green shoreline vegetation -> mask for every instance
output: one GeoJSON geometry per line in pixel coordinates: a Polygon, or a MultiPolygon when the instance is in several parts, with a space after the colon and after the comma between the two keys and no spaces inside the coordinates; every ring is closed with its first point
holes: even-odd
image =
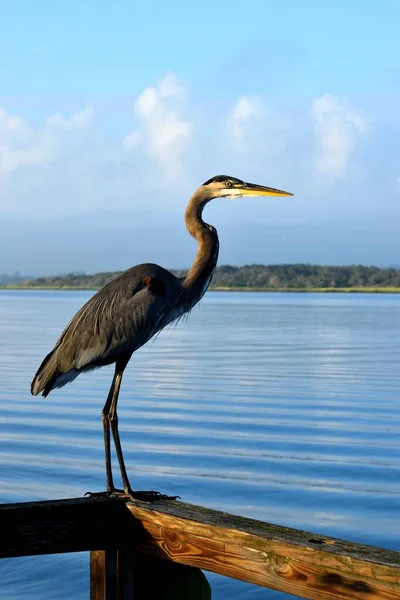
{"type": "MultiPolygon", "coordinates": [[[[210,291],[243,291],[266,292],[317,292],[324,293],[335,292],[358,293],[400,293],[400,270],[393,268],[383,269],[372,266],[355,265],[345,266],[324,266],[305,264],[286,264],[282,265],[248,265],[240,267],[225,265],[217,267],[210,286],[210,291]]],[[[17,281],[0,282],[0,289],[29,290],[97,290],[120,274],[120,272],[107,272],[88,275],[80,273],[36,278],[22,278],[17,281]]],[[[185,275],[186,270],[171,270],[175,275],[180,277],[185,275]]]]}

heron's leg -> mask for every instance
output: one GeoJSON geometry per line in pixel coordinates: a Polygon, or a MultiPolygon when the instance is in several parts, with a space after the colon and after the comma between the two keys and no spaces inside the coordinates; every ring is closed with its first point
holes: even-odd
{"type": "Polygon", "coordinates": [[[118,428],[118,423],[117,406],[120,388],[123,374],[126,364],[121,367],[117,361],[114,382],[114,388],[112,396],[110,409],[108,415],[108,420],[113,436],[117,456],[121,473],[122,481],[125,493],[129,493],[130,489],[129,481],[126,469],[122,451],[118,428]]]}
{"type": "Polygon", "coordinates": [[[114,394],[117,371],[115,369],[113,380],[108,394],[107,399],[102,411],[102,420],[104,436],[105,457],[106,475],[106,492],[97,492],[95,493],[89,492],[85,494],[93,497],[98,496],[110,495],[117,491],[113,482],[111,457],[110,436],[110,429],[109,414],[113,396],[114,394]]]}
{"type": "Polygon", "coordinates": [[[118,399],[123,373],[131,355],[116,362],[116,368],[114,380],[114,387],[112,395],[111,404],[108,415],[120,469],[125,494],[134,499],[149,501],[160,499],[168,499],[175,500],[180,496],[173,496],[169,497],[158,492],[154,491],[133,491],[130,485],[126,469],[122,451],[118,428],[118,422],[117,407],[118,399]]]}
{"type": "Polygon", "coordinates": [[[106,473],[106,488],[107,492],[112,493],[115,489],[113,481],[112,472],[111,458],[110,437],[110,429],[109,414],[113,396],[115,387],[116,375],[116,371],[115,371],[113,379],[108,395],[107,399],[102,411],[102,420],[104,436],[105,457],[106,473]]]}

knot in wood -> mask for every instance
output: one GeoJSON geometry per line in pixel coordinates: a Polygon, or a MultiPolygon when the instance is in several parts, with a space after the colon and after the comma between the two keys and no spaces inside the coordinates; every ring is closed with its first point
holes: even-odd
{"type": "Polygon", "coordinates": [[[279,574],[282,575],[287,576],[291,576],[293,572],[293,570],[291,566],[288,562],[274,561],[274,571],[279,574]]]}
{"type": "Polygon", "coordinates": [[[169,549],[175,551],[179,550],[180,549],[182,545],[182,541],[181,537],[175,530],[171,529],[164,528],[163,533],[163,537],[165,541],[165,546],[169,549]]]}

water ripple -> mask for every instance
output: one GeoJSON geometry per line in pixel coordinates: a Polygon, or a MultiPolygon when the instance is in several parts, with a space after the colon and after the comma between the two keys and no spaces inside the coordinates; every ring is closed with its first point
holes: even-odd
{"type": "MultiPolygon", "coordinates": [[[[134,356],[124,376],[119,409],[121,437],[133,486],[180,494],[184,500],[243,515],[364,542],[399,549],[394,525],[400,517],[400,406],[398,402],[400,383],[400,296],[367,295],[233,294],[209,293],[187,322],[168,329],[134,356]]],[[[104,489],[104,470],[101,412],[112,378],[112,366],[84,376],[45,399],[30,397],[29,388],[33,373],[73,313],[91,296],[86,292],[18,292],[0,291],[0,486],[2,502],[81,496],[86,491],[104,489]]],[[[3,596],[13,600],[20,600],[26,593],[44,599],[67,597],[60,586],[67,572],[74,581],[73,598],[87,598],[88,575],[87,554],[0,562],[3,596]]],[[[216,600],[243,596],[239,583],[228,580],[216,586],[216,600]]],[[[252,587],[251,596],[264,597],[265,592],[252,587]]]]}

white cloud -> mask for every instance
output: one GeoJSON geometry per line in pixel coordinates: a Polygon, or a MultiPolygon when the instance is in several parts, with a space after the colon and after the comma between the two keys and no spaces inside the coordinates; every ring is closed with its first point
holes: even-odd
{"type": "Polygon", "coordinates": [[[88,107],[80,111],[73,113],[69,119],[65,119],[61,113],[51,116],[46,118],[46,124],[51,127],[58,127],[67,130],[80,129],[84,129],[88,127],[92,124],[93,116],[93,107],[88,107]]]}
{"type": "Polygon", "coordinates": [[[316,147],[315,165],[320,172],[335,177],[341,177],[345,175],[351,157],[355,150],[358,143],[367,130],[368,120],[359,112],[352,108],[347,99],[327,94],[313,100],[311,113],[314,120],[314,126],[316,147]]]}
{"type": "Polygon", "coordinates": [[[241,96],[238,100],[230,112],[227,118],[227,123],[228,131],[237,147],[244,151],[248,148],[245,143],[246,135],[247,133],[252,121],[259,119],[265,116],[266,112],[262,100],[258,97],[241,96]]]}
{"type": "Polygon", "coordinates": [[[123,146],[128,150],[132,150],[138,147],[141,141],[141,133],[138,131],[134,131],[127,136],[126,136],[124,140],[123,141],[123,146]]]}
{"type": "MultiPolygon", "coordinates": [[[[368,120],[346,100],[328,94],[312,101],[312,119],[306,119],[310,104],[278,106],[258,96],[241,95],[235,99],[225,112],[211,108],[205,110],[189,100],[185,85],[172,73],[140,92],[133,104],[135,121],[130,127],[127,114],[126,135],[117,136],[107,133],[108,125],[95,118],[93,107],[85,107],[68,115],[57,113],[57,108],[39,124],[0,108],[0,216],[38,215],[55,216],[107,209],[130,210],[138,208],[141,202],[173,209],[203,181],[218,173],[223,172],[291,190],[300,204],[327,192],[324,182],[341,175],[343,198],[353,193],[351,160],[357,149],[357,163],[372,181],[377,150],[364,137],[369,128],[368,120]],[[313,177],[316,166],[323,177],[313,177]]],[[[399,171],[390,166],[387,174],[395,182],[399,171]]],[[[380,153],[384,152],[386,142],[382,142],[380,153]]],[[[389,158],[395,154],[388,151],[389,158]]]]}
{"type": "Polygon", "coordinates": [[[49,139],[43,131],[37,131],[21,118],[10,115],[4,110],[0,108],[0,173],[9,173],[21,166],[42,166],[48,164],[54,157],[54,145],[53,140],[49,139]]]}
{"type": "Polygon", "coordinates": [[[134,106],[134,110],[139,120],[141,126],[139,131],[134,131],[125,138],[123,144],[128,150],[138,147],[139,141],[143,141],[146,153],[173,173],[180,172],[182,155],[192,141],[193,133],[193,123],[183,118],[176,104],[185,99],[185,89],[174,74],[168,74],[154,86],[146,88],[138,97],[134,106]]]}
{"type": "Polygon", "coordinates": [[[93,109],[89,107],[81,111],[73,113],[70,118],[66,119],[60,114],[47,117],[42,128],[35,129],[26,121],[19,117],[8,114],[5,110],[0,108],[0,174],[10,173],[21,167],[43,167],[56,160],[60,147],[63,143],[59,135],[59,130],[79,130],[87,127],[91,124],[93,109]]]}

